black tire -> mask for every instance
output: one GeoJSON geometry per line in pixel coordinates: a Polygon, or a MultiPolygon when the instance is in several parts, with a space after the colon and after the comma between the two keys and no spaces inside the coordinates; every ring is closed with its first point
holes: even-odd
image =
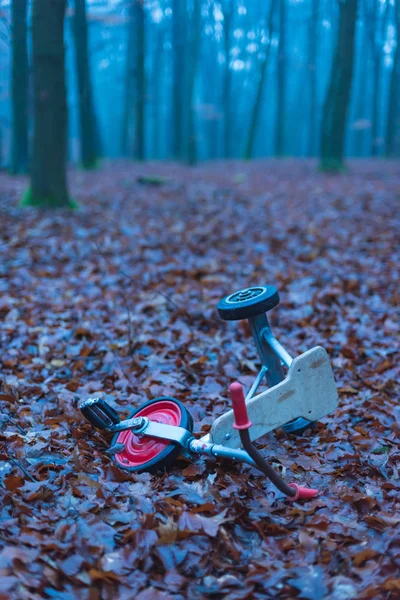
{"type": "MultiPolygon", "coordinates": [[[[173,465],[181,450],[181,446],[171,441],[164,449],[151,460],[138,466],[124,466],[117,457],[122,453],[113,454],[113,462],[120,468],[132,472],[149,472],[154,473],[158,471],[168,469],[173,465]]],[[[178,406],[181,412],[181,416],[179,426],[185,428],[192,433],[194,425],[192,416],[182,403],[176,399],[171,397],[159,397],[145,403],[133,411],[128,418],[133,418],[144,409],[162,401],[168,401],[173,403],[178,406]]],[[[117,432],[113,437],[111,445],[113,446],[118,443],[117,440],[121,432],[117,432]]]]}
{"type": "Polygon", "coordinates": [[[264,286],[257,286],[246,288],[225,297],[218,303],[217,308],[220,318],[224,320],[237,320],[248,319],[264,313],[277,306],[279,302],[279,295],[277,289],[273,286],[268,285],[264,286]]]}

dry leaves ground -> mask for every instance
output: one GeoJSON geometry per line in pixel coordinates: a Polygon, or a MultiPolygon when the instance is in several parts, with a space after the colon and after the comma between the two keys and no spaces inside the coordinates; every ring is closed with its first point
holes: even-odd
{"type": "Polygon", "coordinates": [[[63,600],[209,598],[395,599],[400,598],[399,357],[399,219],[400,169],[394,162],[353,162],[348,173],[337,177],[318,174],[314,162],[267,161],[208,165],[194,169],[171,165],[110,164],[94,174],[71,173],[71,186],[81,209],[72,213],[20,210],[17,205],[27,181],[0,175],[1,205],[0,322],[1,341],[0,526],[0,599],[59,598],[63,600]],[[255,373],[256,353],[244,323],[221,323],[214,309],[220,297],[246,284],[275,283],[281,292],[281,304],[271,317],[276,334],[294,355],[320,343],[329,351],[340,393],[340,408],[300,439],[278,431],[260,441],[264,452],[290,479],[321,489],[319,498],[294,506],[278,495],[259,473],[250,467],[199,459],[196,463],[181,462],[169,473],[158,476],[125,474],[112,466],[104,437],[86,424],[77,409],[77,401],[99,391],[122,412],[160,394],[170,394],[184,402],[194,416],[196,432],[206,431],[215,416],[228,408],[227,385],[236,378],[248,385],[255,373]],[[155,173],[165,179],[151,182],[145,179],[155,173]]]}

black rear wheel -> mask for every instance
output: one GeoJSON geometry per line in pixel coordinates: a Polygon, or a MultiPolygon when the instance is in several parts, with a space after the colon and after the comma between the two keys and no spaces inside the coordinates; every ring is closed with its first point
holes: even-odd
{"type": "Polygon", "coordinates": [[[217,308],[220,317],[224,320],[237,320],[248,319],[264,313],[277,306],[279,302],[279,295],[277,289],[270,284],[265,286],[257,286],[246,288],[231,294],[225,297],[218,303],[217,308]]]}

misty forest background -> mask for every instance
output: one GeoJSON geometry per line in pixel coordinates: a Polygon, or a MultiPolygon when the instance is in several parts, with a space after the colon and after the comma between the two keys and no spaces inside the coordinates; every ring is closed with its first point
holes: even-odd
{"type": "Polygon", "coordinates": [[[322,169],[341,170],[344,157],[394,157],[400,154],[399,47],[400,0],[220,0],[69,0],[1,0],[0,13],[0,164],[14,173],[32,172],[28,203],[68,204],[68,194],[64,166],[67,160],[87,168],[98,167],[98,158],[169,159],[189,162],[229,158],[249,159],[268,156],[321,157],[322,169]]]}

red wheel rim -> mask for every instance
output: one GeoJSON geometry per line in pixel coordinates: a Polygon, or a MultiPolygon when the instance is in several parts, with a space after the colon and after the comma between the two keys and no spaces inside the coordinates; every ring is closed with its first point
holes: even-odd
{"type": "MultiPolygon", "coordinates": [[[[125,444],[125,447],[123,451],[115,455],[116,462],[123,468],[129,468],[140,467],[151,461],[164,451],[171,442],[145,436],[139,437],[133,434],[131,430],[126,430],[119,433],[115,443],[125,444]]],[[[144,416],[155,422],[178,426],[180,425],[182,414],[179,405],[169,400],[160,400],[141,409],[134,415],[135,417],[144,416]]]]}

